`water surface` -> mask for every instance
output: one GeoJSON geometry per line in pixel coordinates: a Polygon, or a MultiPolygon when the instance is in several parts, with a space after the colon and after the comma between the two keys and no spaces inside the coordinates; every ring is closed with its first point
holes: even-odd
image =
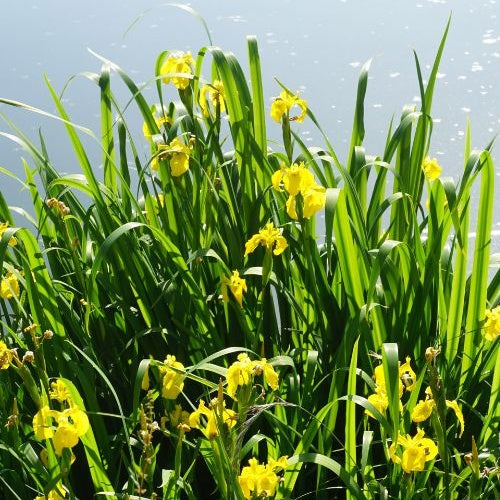
{"type": "MultiPolygon", "coordinates": [[[[425,78],[429,72],[448,17],[452,13],[452,24],[439,72],[433,107],[434,130],[430,154],[439,158],[446,175],[459,179],[463,166],[464,136],[468,119],[471,123],[473,147],[483,148],[500,129],[500,53],[499,4],[497,0],[464,1],[426,0],[317,0],[308,3],[289,0],[262,1],[196,0],[189,4],[201,13],[208,24],[215,45],[235,53],[244,67],[246,62],[246,34],[256,35],[259,43],[267,103],[280,92],[275,76],[291,89],[300,91],[329,137],[340,158],[346,157],[359,70],[365,61],[372,59],[366,103],[366,148],[368,155],[382,152],[390,117],[398,118],[404,104],[420,103],[413,52],[417,51],[425,78]]],[[[2,77],[0,81],[0,96],[15,99],[54,113],[54,108],[43,82],[44,72],[59,92],[70,77],[84,71],[98,72],[101,64],[87,49],[91,49],[117,63],[138,82],[147,82],[153,73],[156,56],[164,49],[190,50],[194,53],[209,42],[199,20],[182,10],[154,0],[64,2],[60,0],[4,0],[1,7],[0,30],[2,77]]],[[[0,106],[0,112],[8,114],[22,130],[35,138],[39,127],[43,130],[53,162],[60,171],[77,171],[76,162],[61,125],[39,116],[0,106]]],[[[99,102],[96,86],[80,76],[72,81],[64,96],[64,102],[74,122],[98,130],[99,102]]],[[[20,153],[12,143],[0,138],[0,165],[23,177],[20,153]]],[[[500,159],[497,163],[497,202],[494,215],[494,248],[500,248],[500,159]]],[[[17,184],[2,177],[0,187],[12,205],[24,203],[17,184]]],[[[318,134],[307,121],[297,127],[304,141],[311,146],[322,145],[318,134]]],[[[118,95],[125,99],[128,93],[115,77],[113,84],[118,95]]],[[[8,129],[1,123],[0,130],[8,129]]],[[[154,102],[152,91],[148,96],[154,102]]]]}

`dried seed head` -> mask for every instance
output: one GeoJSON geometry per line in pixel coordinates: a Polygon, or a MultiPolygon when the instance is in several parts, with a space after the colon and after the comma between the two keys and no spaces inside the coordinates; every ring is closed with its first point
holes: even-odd
{"type": "Polygon", "coordinates": [[[52,330],[48,329],[46,330],[45,330],[43,334],[43,338],[46,340],[51,340],[54,334],[52,330]]]}
{"type": "Polygon", "coordinates": [[[430,363],[433,363],[439,354],[440,354],[441,350],[439,347],[435,348],[431,346],[426,349],[425,354],[426,361],[430,363]]]}
{"type": "Polygon", "coordinates": [[[23,363],[32,363],[34,360],[34,353],[31,351],[26,351],[26,352],[23,357],[22,360],[23,363]]]}

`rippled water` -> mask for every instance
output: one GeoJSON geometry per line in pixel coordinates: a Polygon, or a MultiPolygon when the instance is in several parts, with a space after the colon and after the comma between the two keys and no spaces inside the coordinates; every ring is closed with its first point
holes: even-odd
{"type": "MultiPolygon", "coordinates": [[[[267,102],[280,91],[273,78],[277,77],[292,90],[300,90],[331,140],[339,156],[345,157],[350,132],[358,74],[361,66],[367,59],[372,59],[366,104],[366,149],[369,154],[381,152],[391,116],[399,118],[403,105],[420,101],[412,50],[417,51],[425,78],[428,73],[448,17],[452,12],[452,24],[438,76],[433,107],[434,129],[430,155],[438,157],[446,175],[459,179],[463,163],[462,153],[467,120],[471,122],[473,147],[483,148],[500,129],[500,1],[427,0],[413,1],[377,0],[317,0],[308,3],[290,0],[252,1],[195,0],[190,4],[204,16],[216,45],[236,53],[243,65],[246,59],[246,34],[256,35],[259,42],[267,102]]],[[[184,11],[156,1],[90,0],[68,3],[61,0],[3,0],[0,21],[1,62],[0,96],[19,100],[50,111],[54,109],[43,82],[44,71],[57,90],[61,90],[70,76],[82,71],[99,72],[100,64],[88,51],[88,47],[122,66],[136,81],[145,82],[152,76],[156,54],[165,49],[196,50],[209,42],[199,20],[184,11]]],[[[60,126],[46,119],[0,106],[0,112],[7,113],[21,129],[34,135],[41,125],[58,170],[73,171],[75,163],[60,126]]],[[[76,78],[63,99],[74,121],[96,129],[99,110],[98,91],[84,78],[76,78]]],[[[20,155],[8,141],[0,139],[0,164],[23,176],[20,155]]],[[[497,200],[494,217],[494,248],[500,248],[500,161],[494,151],[497,161],[497,200]]],[[[320,145],[318,134],[306,121],[299,129],[306,145],[320,145]]],[[[1,178],[1,190],[8,190],[9,203],[16,204],[22,199],[16,184],[1,178]]]]}

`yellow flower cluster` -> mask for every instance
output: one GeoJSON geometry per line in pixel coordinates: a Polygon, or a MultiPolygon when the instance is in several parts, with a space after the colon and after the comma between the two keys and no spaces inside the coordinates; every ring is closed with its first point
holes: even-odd
{"type": "Polygon", "coordinates": [[[254,377],[263,374],[265,383],[273,390],[278,389],[278,376],[273,367],[263,358],[259,361],[256,360],[252,361],[246,353],[242,353],[237,356],[237,361],[232,364],[228,369],[226,374],[227,388],[228,395],[236,401],[239,387],[250,387],[253,385],[254,377]]]}
{"type": "Polygon", "coordinates": [[[252,252],[260,245],[266,248],[266,251],[273,251],[274,255],[280,255],[288,246],[286,239],[281,234],[280,229],[274,227],[273,221],[266,224],[265,228],[260,230],[258,234],[253,235],[245,244],[245,256],[252,252]]]}
{"type": "Polygon", "coordinates": [[[245,499],[256,498],[269,498],[275,495],[277,485],[281,478],[276,474],[287,467],[287,457],[283,456],[276,460],[270,459],[266,465],[260,464],[257,459],[252,458],[248,461],[249,465],[243,468],[238,479],[241,488],[245,499]]]}
{"type": "Polygon", "coordinates": [[[162,380],[162,394],[165,399],[176,399],[184,387],[185,369],[183,364],[176,360],[176,357],[172,355],[167,355],[163,366],[160,367],[160,371],[163,375],[162,380]]]}
{"type": "Polygon", "coordinates": [[[438,178],[442,174],[442,169],[435,158],[426,157],[422,164],[422,169],[426,178],[431,182],[438,178]]]}
{"type": "MultiPolygon", "coordinates": [[[[376,384],[375,393],[369,396],[368,400],[382,415],[388,407],[389,404],[385,379],[383,365],[379,365],[375,367],[374,373],[375,383],[376,384]]],[[[411,361],[410,357],[406,357],[405,363],[399,366],[399,397],[402,398],[404,390],[411,392],[414,389],[415,385],[416,374],[411,367],[410,362],[411,361]]],[[[368,410],[364,410],[366,414],[372,417],[374,417],[372,413],[368,410]]]]}
{"type": "MultiPolygon", "coordinates": [[[[0,222],[0,239],[2,238],[9,225],[9,223],[7,222],[0,222]]],[[[9,240],[8,245],[12,247],[17,245],[17,240],[13,235],[9,240]]]]}
{"type": "Polygon", "coordinates": [[[282,166],[280,170],[276,171],[272,176],[272,184],[274,189],[279,190],[285,189],[289,195],[286,205],[288,215],[293,219],[309,218],[324,207],[326,202],[326,189],[316,183],[313,173],[307,169],[304,163],[300,162],[289,167],[282,166]]]}
{"type": "Polygon", "coordinates": [[[169,158],[171,174],[174,177],[178,177],[184,174],[189,168],[189,160],[192,149],[192,144],[186,145],[176,136],[169,145],[161,144],[158,147],[158,155],[153,158],[151,165],[152,170],[157,171],[159,170],[159,159],[169,158]]]}
{"type": "Polygon", "coordinates": [[[16,276],[12,272],[8,272],[2,280],[0,284],[0,298],[8,300],[14,297],[19,297],[20,293],[20,289],[18,281],[16,276]]]}
{"type": "Polygon", "coordinates": [[[60,380],[51,384],[52,391],[50,393],[50,397],[61,402],[67,403],[68,407],[61,411],[53,410],[47,405],[43,406],[35,415],[33,419],[33,427],[35,436],[40,440],[51,439],[54,446],[55,451],[58,456],[62,455],[63,449],[74,447],[78,442],[80,437],[86,433],[90,426],[88,418],[85,412],[78,408],[73,402],[63,382],[60,380]]]}
{"type": "Polygon", "coordinates": [[[193,73],[192,66],[194,63],[191,53],[187,52],[186,54],[182,54],[169,56],[160,68],[160,74],[162,77],[162,81],[166,84],[173,83],[175,87],[182,90],[186,89],[189,85],[193,73]]]}
{"type": "Polygon", "coordinates": [[[279,97],[275,98],[271,106],[270,114],[273,119],[280,123],[283,117],[291,121],[303,122],[307,112],[307,104],[305,100],[299,98],[299,95],[296,95],[286,90],[281,92],[279,97]],[[296,105],[301,111],[299,115],[294,116],[290,116],[290,110],[296,105]]]}
{"type": "Polygon", "coordinates": [[[207,96],[213,107],[221,113],[225,111],[226,108],[225,103],[225,91],[223,85],[221,81],[216,79],[212,84],[208,84],[203,86],[200,92],[199,102],[204,116],[209,116],[209,108],[207,100],[207,96]]]}
{"type": "MultiPolygon", "coordinates": [[[[186,432],[193,428],[200,429],[208,439],[213,439],[218,436],[223,425],[229,432],[237,422],[237,413],[231,409],[226,408],[222,396],[222,383],[220,387],[219,398],[214,399],[208,407],[202,399],[197,409],[190,414],[182,409],[181,405],[175,405],[174,409],[170,411],[165,419],[171,422],[172,427],[181,428],[186,432]]],[[[229,367],[226,374],[227,392],[236,402],[240,387],[252,391],[255,376],[263,375],[265,383],[275,391],[278,387],[278,376],[271,364],[264,358],[252,362],[247,354],[243,353],[238,356],[238,360],[229,367]]],[[[165,362],[160,368],[162,375],[162,394],[165,399],[176,399],[184,387],[185,371],[183,364],[176,360],[175,356],[167,355],[165,362]]],[[[51,395],[54,399],[65,399],[65,386],[54,383],[51,395]]],[[[147,388],[150,382],[147,380],[143,382],[143,388],[147,388]]]]}
{"type": "Polygon", "coordinates": [[[224,301],[227,302],[228,300],[228,295],[227,291],[229,289],[241,308],[242,305],[243,293],[247,291],[246,279],[239,277],[239,272],[235,270],[230,278],[224,277],[222,281],[222,296],[224,301]]]}
{"type": "Polygon", "coordinates": [[[498,306],[490,310],[486,310],[485,315],[486,320],[484,324],[484,328],[483,332],[485,340],[493,342],[500,334],[500,306],[498,306]]]}
{"type": "MultiPolygon", "coordinates": [[[[425,391],[426,396],[425,400],[420,400],[413,409],[411,415],[412,421],[418,423],[422,422],[428,419],[435,408],[436,407],[435,402],[432,397],[432,392],[429,386],[425,391]]],[[[461,437],[464,431],[465,425],[464,418],[461,410],[456,401],[452,401],[446,400],[446,406],[453,410],[461,426],[461,431],[459,437],[461,437]]]]}
{"type": "Polygon", "coordinates": [[[237,421],[237,415],[235,411],[226,408],[224,403],[220,404],[218,400],[214,399],[209,407],[206,406],[204,401],[200,400],[198,409],[191,413],[188,420],[189,427],[200,429],[208,439],[213,439],[220,435],[221,426],[226,426],[228,430],[231,430],[235,425],[237,421]]]}
{"type": "Polygon", "coordinates": [[[0,369],[3,370],[7,369],[10,365],[10,363],[13,357],[13,353],[12,350],[8,349],[7,345],[2,341],[0,339],[0,369]]]}
{"type": "Polygon", "coordinates": [[[431,439],[424,437],[425,433],[422,429],[418,428],[415,437],[399,435],[396,442],[391,444],[389,450],[390,456],[394,463],[400,464],[406,473],[422,471],[426,462],[434,459],[438,453],[438,449],[435,443],[431,439]],[[403,449],[402,458],[397,453],[399,444],[403,449]]]}

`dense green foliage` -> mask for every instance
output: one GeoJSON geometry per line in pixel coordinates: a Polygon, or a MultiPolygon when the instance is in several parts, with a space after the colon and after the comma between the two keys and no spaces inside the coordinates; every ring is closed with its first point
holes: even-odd
{"type": "MultiPolygon", "coordinates": [[[[56,91],[46,82],[81,169],[81,174],[61,175],[52,163],[41,134],[37,145],[4,116],[11,130],[0,135],[15,142],[26,152],[24,185],[32,195],[33,207],[23,226],[0,195],[0,222],[6,222],[0,242],[1,279],[12,281],[2,294],[1,305],[0,486],[5,498],[30,499],[62,486],[71,498],[92,498],[99,493],[109,498],[244,498],[246,488],[238,476],[253,456],[263,463],[288,455],[288,465],[277,473],[276,498],[469,498],[498,496],[498,439],[500,368],[498,339],[486,340],[482,326],[500,300],[500,274],[488,275],[495,172],[489,147],[472,152],[469,132],[465,139],[464,170],[458,183],[446,176],[430,180],[421,168],[432,147],[431,104],[446,32],[425,85],[415,55],[421,98],[421,108],[405,107],[399,122],[390,124],[385,149],[376,157],[364,155],[364,101],[368,78],[368,64],[361,69],[350,144],[343,164],[318,125],[309,104],[305,118],[315,124],[325,140],[323,147],[306,147],[297,135],[292,113],[305,111],[305,103],[282,88],[295,107],[284,109],[280,123],[268,123],[256,39],[248,38],[249,79],[234,56],[212,47],[200,49],[192,64],[164,71],[172,52],[160,53],[153,82],[158,94],[155,106],[145,100],[142,90],[115,64],[103,59],[102,73],[85,75],[100,93],[102,129],[98,137],[73,123],[56,91]],[[290,185],[274,190],[272,175],[302,161],[313,174],[322,206],[315,216],[303,217],[308,206],[305,191],[294,198],[298,215],[292,219],[286,206],[290,185]],[[434,458],[426,445],[424,471],[409,470],[402,436],[417,434],[411,416],[427,385],[431,417],[419,425],[439,452],[434,458]],[[278,389],[260,380],[241,383],[236,402],[228,386],[227,369],[243,351],[254,361],[265,357],[279,376],[278,389]],[[39,439],[45,426],[75,425],[80,416],[60,417],[68,404],[86,412],[90,425],[59,453],[54,435],[39,439]],[[193,415],[202,399],[216,416],[216,435],[172,424],[176,402],[193,415]],[[245,254],[245,243],[271,221],[288,243],[279,256],[261,246],[245,254]],[[151,133],[138,139],[141,124],[127,122],[111,88],[111,73],[114,85],[125,85],[151,133]],[[90,162],[81,137],[90,136],[102,147],[101,168],[90,162]],[[471,221],[470,192],[475,183],[480,185],[479,214],[471,221]],[[62,378],[69,395],[66,402],[50,397],[55,380],[62,378]],[[32,419],[46,406],[56,413],[35,431],[32,419]],[[269,142],[266,127],[282,127],[283,144],[269,142]],[[182,393],[171,396],[164,387],[177,377],[182,393]],[[462,435],[453,404],[463,411],[465,429],[462,435]],[[469,249],[469,226],[476,227],[475,248],[469,249]],[[236,269],[246,282],[226,281],[236,269]],[[400,372],[406,356],[410,358],[411,371],[400,372]],[[237,415],[227,422],[223,403],[237,415]],[[381,395],[387,406],[374,404],[373,394],[381,395]],[[142,141],[149,141],[151,156],[145,157],[142,141]],[[174,177],[175,167],[189,169],[174,177]],[[382,368],[374,382],[372,376],[380,363],[382,368]]],[[[34,111],[29,106],[0,98],[3,103],[34,111]]]]}

